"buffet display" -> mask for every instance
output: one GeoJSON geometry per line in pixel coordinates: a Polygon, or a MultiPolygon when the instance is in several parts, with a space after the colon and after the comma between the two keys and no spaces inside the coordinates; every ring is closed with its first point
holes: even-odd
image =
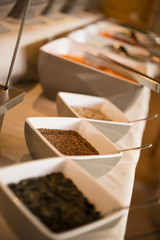
{"type": "MultiPolygon", "coordinates": [[[[106,216],[102,213],[124,205],[108,191],[107,187],[101,186],[99,180],[111,173],[123,158],[123,150],[118,147],[117,142],[125,136],[139,119],[129,119],[125,112],[130,109],[142,92],[144,88],[143,82],[137,80],[117,69],[115,70],[106,65],[104,59],[92,61],[87,54],[96,55],[100,54],[113,61],[120,62],[122,66],[127,66],[141,73],[141,77],[154,83],[146,85],[153,90],[152,85],[156,86],[155,91],[160,92],[160,82],[156,79],[160,74],[159,70],[160,65],[159,56],[151,55],[150,48],[155,40],[148,34],[134,31],[106,20],[95,23],[77,31],[73,31],[67,36],[50,41],[39,48],[38,71],[40,84],[46,97],[56,104],[58,117],[50,116],[40,117],[30,116],[25,119],[24,134],[26,144],[31,157],[31,161],[6,167],[0,169],[0,197],[1,213],[6,221],[16,233],[20,239],[69,239],[104,228],[119,221],[122,216],[126,214],[126,210],[114,212],[106,216]],[[120,53],[114,47],[119,44],[120,53]]],[[[36,16],[42,15],[49,18],[57,16],[51,13],[63,12],[69,1],[32,1],[29,13],[35,12],[28,16],[29,21],[36,16]]],[[[14,91],[10,88],[0,92],[0,129],[2,124],[5,112],[24,99],[24,92],[20,90],[14,91]]],[[[20,4],[25,5],[17,1],[9,16],[18,20],[22,18],[20,4]]],[[[85,2],[86,6],[77,0],[68,13],[74,14],[85,9],[89,1],[85,2]]]]}

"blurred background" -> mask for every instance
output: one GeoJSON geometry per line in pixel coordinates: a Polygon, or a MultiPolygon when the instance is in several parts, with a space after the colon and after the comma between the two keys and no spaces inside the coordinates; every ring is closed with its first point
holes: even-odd
{"type": "Polygon", "coordinates": [[[122,22],[127,24],[131,24],[131,25],[141,29],[144,30],[152,31],[159,34],[160,32],[160,1],[158,0],[151,0],[153,1],[147,0],[140,0],[142,1],[134,0],[127,1],[125,0],[99,0],[101,1],[97,1],[100,9],[101,9],[108,18],[111,18],[116,19],[122,22]]]}

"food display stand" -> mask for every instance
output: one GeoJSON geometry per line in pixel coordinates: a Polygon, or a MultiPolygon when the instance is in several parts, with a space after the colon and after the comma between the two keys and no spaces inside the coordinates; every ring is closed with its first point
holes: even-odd
{"type": "MultiPolygon", "coordinates": [[[[6,113],[0,138],[1,146],[1,159],[0,166],[3,167],[23,162],[32,160],[32,159],[26,145],[24,135],[24,123],[26,118],[32,116],[44,117],[46,116],[50,117],[57,116],[56,106],[55,102],[48,99],[43,95],[43,91],[39,83],[35,85],[26,85],[22,86],[26,92],[25,100],[17,106],[6,113]]],[[[139,159],[140,151],[133,151],[125,152],[119,163],[106,175],[96,180],[101,184],[123,204],[124,206],[130,204],[134,182],[136,167],[139,159]]],[[[78,237],[77,239],[110,239],[123,239],[125,233],[127,221],[127,213],[123,217],[116,222],[109,225],[107,229],[101,229],[78,237]]],[[[147,117],[150,95],[150,90],[145,87],[142,90],[140,95],[133,105],[126,113],[130,119],[135,119],[147,117]]],[[[143,132],[145,127],[145,121],[135,123],[125,137],[116,144],[122,149],[127,147],[140,146],[142,141],[143,132]]],[[[2,239],[18,240],[17,236],[12,231],[1,216],[0,221],[0,230],[2,239]]]]}
{"type": "MultiPolygon", "coordinates": [[[[96,21],[102,17],[100,14],[84,13],[82,17],[70,16],[63,17],[61,20],[47,19],[42,16],[38,18],[38,23],[30,25],[29,24],[25,27],[17,59],[11,80],[11,84],[25,91],[25,97],[22,102],[5,113],[0,135],[0,168],[1,168],[33,160],[27,147],[24,134],[24,124],[27,117],[58,117],[55,101],[49,99],[44,95],[42,86],[37,80],[37,71],[35,67],[38,55],[38,48],[44,43],[52,39],[62,36],[71,31],[79,28],[96,21]]],[[[96,180],[114,197],[124,206],[128,206],[131,201],[134,183],[136,167],[139,160],[140,150],[128,151],[124,152],[122,157],[116,166],[105,175],[96,180]]],[[[107,239],[114,240],[124,239],[127,224],[128,212],[126,212],[123,216],[108,224],[106,228],[102,227],[74,238],[76,240],[84,239],[101,240],[107,239]]],[[[131,106],[125,110],[125,114],[131,121],[137,119],[142,119],[148,116],[150,96],[151,90],[145,86],[141,88],[140,93],[131,106]]],[[[126,135],[116,143],[119,149],[131,148],[134,147],[141,146],[143,134],[146,122],[145,121],[141,121],[134,124],[126,135]]],[[[16,234],[0,214],[0,238],[10,240],[20,240],[16,234]]],[[[16,22],[5,21],[5,26],[9,28],[13,27],[13,31],[0,36],[0,46],[4,46],[7,47],[7,40],[17,32],[16,22]]],[[[7,57],[3,60],[7,61],[7,57]]]]}

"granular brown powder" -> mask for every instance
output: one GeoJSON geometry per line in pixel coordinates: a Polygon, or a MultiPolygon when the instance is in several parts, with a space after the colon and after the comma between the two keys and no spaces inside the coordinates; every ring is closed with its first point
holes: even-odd
{"type": "Polygon", "coordinates": [[[94,119],[98,120],[111,121],[111,119],[109,117],[105,115],[100,111],[96,109],[92,108],[86,107],[72,106],[73,110],[75,110],[77,114],[79,114],[81,117],[86,118],[94,119]]]}
{"type": "Polygon", "coordinates": [[[67,130],[51,129],[42,128],[38,129],[43,136],[55,147],[63,154],[66,155],[99,155],[99,154],[95,148],[84,138],[77,132],[73,130],[67,130]]]}

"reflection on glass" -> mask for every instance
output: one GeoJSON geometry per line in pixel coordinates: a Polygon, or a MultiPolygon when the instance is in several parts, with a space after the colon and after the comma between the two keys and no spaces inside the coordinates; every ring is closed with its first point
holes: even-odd
{"type": "Polygon", "coordinates": [[[61,11],[65,5],[67,0],[49,0],[49,2],[47,6],[42,13],[44,15],[50,18],[61,18],[62,16],[61,11]]]}
{"type": "MultiPolygon", "coordinates": [[[[32,0],[30,5],[28,13],[26,19],[27,22],[31,21],[31,23],[33,19],[37,19],[35,18],[40,15],[43,10],[47,5],[49,0],[32,0]]],[[[27,0],[17,0],[17,1],[14,7],[10,13],[9,16],[15,19],[21,19],[23,14],[23,10],[26,4],[27,0]]]]}
{"type": "MultiPolygon", "coordinates": [[[[13,8],[16,1],[17,0],[0,0],[0,22],[2,22],[8,15],[12,8],[13,8]]],[[[10,29],[7,29],[4,25],[0,23],[0,34],[6,32],[10,31],[8,30],[10,29]]]]}
{"type": "Polygon", "coordinates": [[[62,12],[66,13],[75,14],[79,13],[80,11],[84,11],[89,8],[89,3],[92,1],[88,0],[68,0],[66,4],[62,10],[62,12]]]}

